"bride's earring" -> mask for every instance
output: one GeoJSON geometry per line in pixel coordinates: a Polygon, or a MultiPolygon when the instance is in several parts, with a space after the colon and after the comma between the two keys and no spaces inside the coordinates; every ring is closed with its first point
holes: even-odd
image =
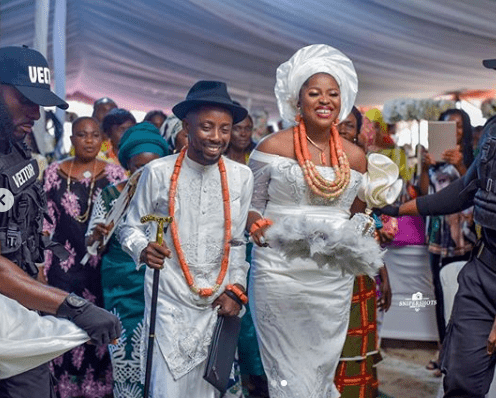
{"type": "Polygon", "coordinates": [[[300,103],[298,101],[297,105],[297,109],[299,114],[302,115],[302,112],[300,103]]]}

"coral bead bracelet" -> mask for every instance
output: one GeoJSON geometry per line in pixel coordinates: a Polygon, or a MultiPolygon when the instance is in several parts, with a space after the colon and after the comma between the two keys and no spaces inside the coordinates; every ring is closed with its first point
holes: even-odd
{"type": "Polygon", "coordinates": [[[246,305],[248,302],[248,298],[244,292],[238,287],[236,285],[228,284],[225,289],[227,290],[225,291],[230,291],[234,293],[243,304],[246,305]]]}
{"type": "Polygon", "coordinates": [[[265,218],[260,218],[251,225],[250,229],[249,234],[252,235],[259,229],[265,226],[271,226],[273,223],[273,221],[269,219],[265,218]]]}

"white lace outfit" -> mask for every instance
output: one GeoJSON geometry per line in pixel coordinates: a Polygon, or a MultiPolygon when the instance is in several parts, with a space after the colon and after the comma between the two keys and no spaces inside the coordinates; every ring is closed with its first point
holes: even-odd
{"type": "Polygon", "coordinates": [[[0,379],[5,379],[32,369],[57,357],[89,340],[87,333],[68,320],[56,318],[52,316],[41,316],[34,311],[30,311],[14,300],[0,294],[0,379]]]}
{"type": "MultiPolygon", "coordinates": [[[[353,287],[354,275],[334,261],[323,266],[310,258],[294,258],[290,260],[276,249],[254,246],[252,256],[252,267],[250,285],[250,304],[259,340],[263,364],[268,377],[270,398],[334,398],[340,396],[333,382],[335,372],[346,336],[353,287]]],[[[259,212],[276,223],[290,218],[324,221],[338,229],[350,219],[350,208],[366,178],[359,172],[351,170],[350,182],[344,193],[333,201],[314,195],[306,184],[300,167],[295,160],[254,150],[251,155],[249,165],[254,174],[255,182],[251,209],[259,212]]],[[[334,173],[330,167],[317,167],[325,179],[334,179],[334,173]]]]}
{"type": "MultiPolygon", "coordinates": [[[[157,307],[156,340],[159,349],[154,350],[161,355],[154,356],[154,366],[171,372],[167,377],[152,371],[152,389],[157,396],[168,390],[167,398],[185,396],[175,394],[178,385],[193,385],[189,391],[199,391],[198,395],[188,396],[192,398],[216,397],[215,389],[192,371],[205,361],[217,315],[216,309],[212,308],[212,303],[224,290],[224,285],[238,283],[245,286],[248,264],[245,260],[245,244],[231,246],[229,266],[223,285],[214,296],[203,298],[190,291],[179,264],[173,245],[169,228],[164,237],[166,244],[173,251],[172,258],[165,260],[165,267],[161,272],[157,307]]],[[[176,199],[175,214],[181,245],[195,283],[200,287],[213,287],[218,276],[223,251],[224,217],[222,201],[222,191],[218,164],[203,166],[185,156],[179,177],[176,199]]],[[[156,223],[140,224],[140,218],[148,214],[169,216],[168,197],[171,177],[178,154],[152,161],[144,169],[120,233],[120,239],[124,250],[130,254],[139,267],[139,255],[149,242],[145,233],[148,228],[154,238],[156,230],[156,223]]],[[[244,230],[253,187],[253,176],[249,168],[223,157],[226,167],[230,198],[232,226],[232,240],[244,242],[244,230]]],[[[152,270],[147,268],[145,278],[145,329],[148,325],[152,285],[152,270]]]]}

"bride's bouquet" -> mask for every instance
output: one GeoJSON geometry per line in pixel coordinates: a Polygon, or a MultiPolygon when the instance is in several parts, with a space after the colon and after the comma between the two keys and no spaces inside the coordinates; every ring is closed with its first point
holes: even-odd
{"type": "Polygon", "coordinates": [[[382,265],[383,251],[375,240],[370,234],[370,226],[366,227],[367,221],[360,214],[344,222],[341,226],[337,227],[330,221],[312,219],[304,216],[294,217],[285,217],[277,222],[265,232],[266,238],[271,248],[281,251],[288,260],[299,258],[311,258],[323,269],[340,265],[343,271],[357,275],[366,274],[373,277],[382,265]],[[364,226],[367,232],[363,233],[364,226]]]}

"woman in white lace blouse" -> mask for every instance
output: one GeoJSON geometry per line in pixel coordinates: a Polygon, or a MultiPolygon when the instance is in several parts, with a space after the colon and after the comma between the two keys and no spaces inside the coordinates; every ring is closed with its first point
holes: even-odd
{"type": "Polygon", "coordinates": [[[254,243],[250,296],[250,303],[258,335],[264,368],[268,376],[270,397],[340,397],[333,380],[346,335],[354,274],[366,273],[373,275],[381,265],[381,252],[373,237],[362,235],[364,217],[350,221],[350,216],[366,209],[365,199],[371,204],[371,192],[389,201],[398,190],[394,168],[382,158],[375,158],[384,164],[375,170],[382,174],[375,178],[367,174],[367,158],[360,148],[340,138],[336,127],[338,120],[343,120],[351,110],[357,91],[357,77],[352,63],[344,54],[327,45],[312,45],[299,50],[292,58],[278,68],[275,91],[281,116],[288,121],[296,118],[296,126],[269,136],[261,142],[251,156],[249,164],[255,176],[254,192],[248,224],[254,243]]]}

